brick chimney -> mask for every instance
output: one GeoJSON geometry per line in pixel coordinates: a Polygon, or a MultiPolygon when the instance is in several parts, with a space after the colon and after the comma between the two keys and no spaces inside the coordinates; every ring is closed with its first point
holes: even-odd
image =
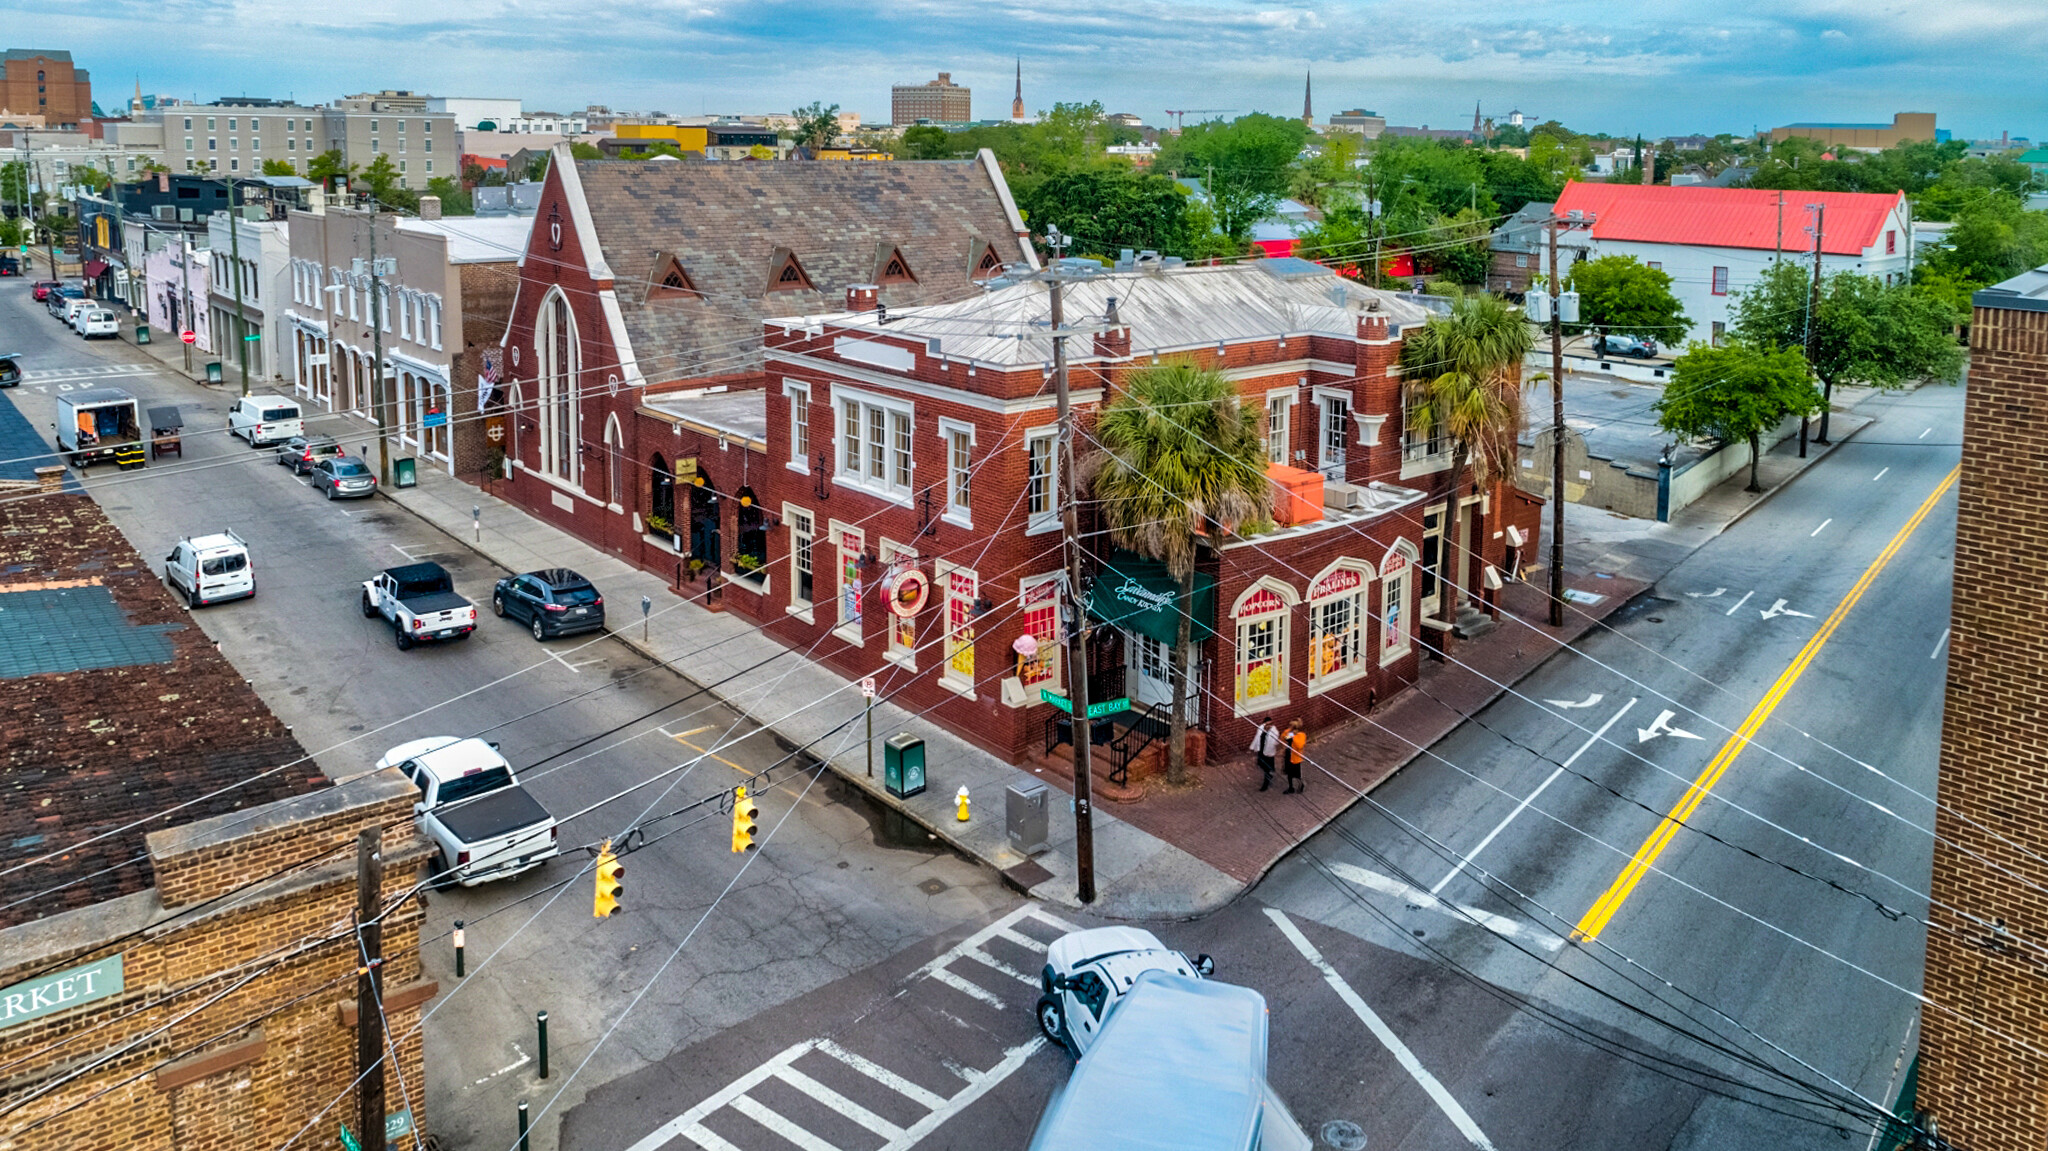
{"type": "Polygon", "coordinates": [[[1388,339],[1388,326],[1385,314],[1379,310],[1379,300],[1373,299],[1366,304],[1366,311],[1360,313],[1357,318],[1357,338],[1361,341],[1384,341],[1388,339]]]}
{"type": "Polygon", "coordinates": [[[1095,356],[1113,359],[1127,359],[1130,355],[1131,336],[1129,327],[1121,325],[1116,298],[1112,296],[1108,299],[1106,312],[1103,318],[1104,324],[1109,326],[1106,330],[1096,333],[1092,342],[1095,356]]]}
{"type": "Polygon", "coordinates": [[[871,284],[853,284],[846,287],[845,309],[850,312],[865,312],[874,311],[877,306],[879,287],[871,284]]]}
{"type": "Polygon", "coordinates": [[[159,193],[169,193],[169,172],[158,172],[156,181],[157,185],[157,189],[159,193]]]}
{"type": "Polygon", "coordinates": [[[418,209],[418,218],[425,221],[439,220],[442,216],[442,203],[440,197],[433,195],[424,195],[419,198],[418,209]]]}
{"type": "Polygon", "coordinates": [[[44,494],[55,494],[62,490],[66,469],[60,465],[37,467],[35,472],[39,493],[44,494]]]}

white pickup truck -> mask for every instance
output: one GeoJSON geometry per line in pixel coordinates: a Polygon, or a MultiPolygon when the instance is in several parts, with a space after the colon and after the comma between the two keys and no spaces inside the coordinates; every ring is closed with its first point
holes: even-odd
{"type": "Polygon", "coordinates": [[[399,766],[421,791],[415,806],[417,827],[439,850],[430,867],[436,886],[473,885],[520,874],[559,854],[555,819],[516,781],[512,769],[492,744],[480,739],[443,736],[412,741],[390,749],[377,764],[378,769],[399,766]]]}
{"type": "Polygon", "coordinates": [[[454,590],[451,575],[437,563],[421,562],[385,570],[362,584],[361,611],[366,618],[383,617],[393,625],[398,650],[410,650],[416,643],[458,639],[468,636],[476,629],[477,613],[473,604],[454,590]]]}
{"type": "Polygon", "coordinates": [[[1078,1058],[1086,1052],[1119,999],[1145,970],[1159,970],[1192,978],[1205,978],[1213,974],[1214,962],[1205,954],[1191,961],[1184,954],[1167,948],[1155,935],[1143,929],[1115,926],[1073,932],[1050,943],[1041,979],[1042,994],[1037,1006],[1037,1020],[1043,1034],[1078,1058]]]}

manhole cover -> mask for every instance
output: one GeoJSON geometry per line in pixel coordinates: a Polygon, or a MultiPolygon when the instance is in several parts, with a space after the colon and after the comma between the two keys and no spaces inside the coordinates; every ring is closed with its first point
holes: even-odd
{"type": "Polygon", "coordinates": [[[1320,1130],[1321,1140],[1338,1151],[1360,1151],[1367,1146],[1367,1136],[1359,1124],[1346,1120],[1332,1120],[1325,1123],[1320,1130]]]}
{"type": "Polygon", "coordinates": [[[948,885],[944,882],[935,878],[931,878],[918,884],[919,889],[930,895],[937,895],[948,889],[948,885]]]}

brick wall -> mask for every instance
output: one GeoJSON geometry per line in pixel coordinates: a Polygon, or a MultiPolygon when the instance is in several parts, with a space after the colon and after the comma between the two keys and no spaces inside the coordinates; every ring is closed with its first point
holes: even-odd
{"type": "Polygon", "coordinates": [[[1942,810],[1936,811],[1925,988],[1932,1005],[1921,1013],[1919,1103],[1933,1112],[1946,1140],[1972,1151],[2036,1151],[2048,1142],[2048,1063],[2016,1042],[2048,1047],[2048,987],[2041,955],[2047,944],[2048,829],[2042,823],[2042,798],[2048,791],[2048,746],[2038,720],[2048,704],[2048,554],[2040,547],[2038,514],[2048,495],[2048,476],[2038,463],[2048,446],[2048,313],[1976,308],[1971,333],[1971,365],[1965,412],[1948,679],[1940,764],[1942,810]],[[1997,941],[1992,928],[1944,909],[1953,904],[1986,921],[2002,922],[2026,944],[1997,941]]]}

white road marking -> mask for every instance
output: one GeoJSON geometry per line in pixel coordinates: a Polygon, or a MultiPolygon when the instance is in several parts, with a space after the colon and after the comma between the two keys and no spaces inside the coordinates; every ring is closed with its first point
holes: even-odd
{"type": "Polygon", "coordinates": [[[1950,637],[1951,632],[1951,628],[1945,628],[1941,636],[1930,655],[1930,659],[1934,659],[1939,658],[1950,637]]]}
{"type": "Polygon", "coordinates": [[[1005,1005],[1002,999],[994,993],[946,969],[939,969],[930,973],[929,978],[951,987],[971,997],[985,1002],[998,1009],[1003,1009],[1005,1005]]]}
{"type": "Polygon", "coordinates": [[[878,1064],[843,1048],[827,1038],[816,1042],[817,1050],[838,1060],[865,1075],[882,1083],[898,1093],[917,1102],[928,1109],[938,1109],[945,1105],[946,1099],[878,1064]]]}
{"type": "Polygon", "coordinates": [[[1285,914],[1277,909],[1266,909],[1269,917],[1310,964],[1318,969],[1335,992],[1416,1081],[1472,1145],[1490,1151],[1495,1147],[1484,1132],[1442,1084],[1422,1065],[1417,1057],[1320,954],[1285,914]]]}
{"type": "Polygon", "coordinates": [[[902,1136],[885,1145],[879,1151],[907,1151],[936,1129],[1017,1071],[1029,1058],[1046,1045],[1046,1039],[1041,1035],[1022,1045],[1009,1049],[1004,1058],[997,1066],[979,1074],[974,1083],[955,1095],[941,1108],[933,1111],[904,1132],[902,1136]]]}
{"type": "Polygon", "coordinates": [[[1889,467],[1887,466],[1874,476],[1872,478],[1872,482],[1882,479],[1884,475],[1888,473],[1889,467]]]}
{"type": "Polygon", "coordinates": [[[1399,880],[1346,863],[1334,862],[1327,865],[1333,874],[1359,886],[1398,898],[1417,908],[1438,911],[1455,918],[1477,923],[1488,930],[1551,951],[1559,950],[1563,940],[1554,933],[1546,933],[1505,916],[1449,901],[1399,880]]]}
{"type": "Polygon", "coordinates": [[[1698,592],[1689,592],[1685,593],[1688,597],[1695,598],[1716,598],[1724,594],[1727,589],[1724,587],[1717,587],[1712,593],[1698,592]]]}
{"type": "Polygon", "coordinates": [[[512,1044],[513,1050],[520,1056],[517,1060],[482,1078],[476,1080],[474,1085],[482,1085],[492,1080],[516,1069],[531,1061],[531,1057],[525,1054],[518,1044],[512,1044]]]}
{"type": "Polygon", "coordinates": [[[1741,608],[1754,593],[1753,589],[1752,591],[1748,592],[1724,613],[1724,615],[1731,616],[1741,608]]]}
{"type": "MultiPolygon", "coordinates": [[[[1631,698],[1525,798],[1440,880],[1430,890],[1430,895],[1436,895],[1459,874],[1511,823],[1593,744],[1603,738],[1608,730],[1632,708],[1638,698],[1631,698]]],[[[1597,694],[1585,705],[1568,705],[1573,707],[1588,706],[1602,698],[1597,694]]]]}
{"type": "Polygon", "coordinates": [[[861,1106],[845,1096],[792,1067],[786,1067],[778,1073],[778,1078],[885,1139],[895,1139],[903,1133],[903,1129],[861,1106]]]}
{"type": "Polygon", "coordinates": [[[552,649],[546,649],[548,655],[563,666],[569,669],[572,673],[579,674],[582,667],[593,666],[602,662],[601,660],[589,660],[570,663],[552,649]]]}
{"type": "Polygon", "coordinates": [[[1922,432],[1918,438],[1919,439],[1924,439],[1927,435],[1931,433],[1932,429],[1931,426],[1922,432]]]}
{"type": "Polygon", "coordinates": [[[1673,710],[1663,710],[1649,728],[1638,728],[1639,744],[1661,736],[1667,735],[1676,738],[1698,740],[1703,739],[1699,735],[1671,726],[1670,721],[1676,716],[1673,710]]]}
{"type": "Polygon", "coordinates": [[[1832,522],[1832,517],[1823,520],[1821,524],[1810,533],[1810,538],[1815,537],[1827,526],[1832,522]]]}
{"type": "Polygon", "coordinates": [[[742,1093],[731,1101],[732,1108],[765,1127],[779,1137],[806,1151],[841,1151],[832,1144],[816,1136],[746,1095],[742,1093]]]}
{"type": "Polygon", "coordinates": [[[1562,709],[1579,709],[1588,708],[1596,705],[1604,699],[1604,695],[1597,693],[1592,693],[1586,700],[1577,702],[1551,699],[1544,701],[1555,707],[1562,709]]]}
{"type": "Polygon", "coordinates": [[[1771,608],[1760,611],[1760,616],[1765,619],[1773,618],[1779,616],[1793,616],[1807,618],[1814,618],[1811,614],[1793,610],[1786,607],[1786,600],[1781,598],[1776,600],[1771,608]]]}

